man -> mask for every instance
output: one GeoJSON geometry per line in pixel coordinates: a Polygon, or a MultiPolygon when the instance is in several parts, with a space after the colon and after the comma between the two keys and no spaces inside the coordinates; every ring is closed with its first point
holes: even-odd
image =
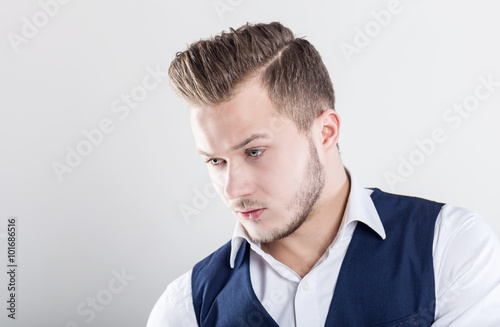
{"type": "Polygon", "coordinates": [[[479,216],[465,209],[417,198],[385,193],[377,189],[364,189],[352,174],[342,163],[338,148],[340,117],[334,109],[334,94],[331,80],[318,52],[308,41],[295,37],[291,31],[278,23],[248,25],[193,44],[185,51],[178,53],[169,70],[172,87],[189,103],[191,127],[199,153],[207,163],[209,175],[222,199],[238,220],[232,240],[169,285],[154,307],[147,327],[182,326],[423,326],[500,326],[500,248],[494,233],[479,216]]]}

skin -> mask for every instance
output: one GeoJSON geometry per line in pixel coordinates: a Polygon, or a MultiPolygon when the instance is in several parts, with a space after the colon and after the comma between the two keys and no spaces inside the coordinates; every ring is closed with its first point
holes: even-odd
{"type": "Polygon", "coordinates": [[[251,239],[260,244],[262,249],[303,277],[307,274],[333,241],[337,233],[346,205],[350,188],[350,183],[336,146],[339,138],[340,118],[334,110],[326,109],[314,121],[308,133],[301,133],[293,121],[276,113],[266,91],[256,77],[242,84],[235,98],[212,107],[190,107],[191,129],[199,152],[207,163],[209,175],[222,200],[242,225],[251,239]],[[265,208],[258,220],[246,220],[236,211],[244,208],[265,208]]]}

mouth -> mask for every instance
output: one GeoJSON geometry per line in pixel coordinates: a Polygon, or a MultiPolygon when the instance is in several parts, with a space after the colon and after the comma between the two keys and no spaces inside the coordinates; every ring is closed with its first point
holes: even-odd
{"type": "Polygon", "coordinates": [[[266,208],[260,208],[258,209],[253,209],[242,211],[236,211],[240,217],[241,217],[246,220],[256,220],[261,216],[265,209],[266,208]]]}

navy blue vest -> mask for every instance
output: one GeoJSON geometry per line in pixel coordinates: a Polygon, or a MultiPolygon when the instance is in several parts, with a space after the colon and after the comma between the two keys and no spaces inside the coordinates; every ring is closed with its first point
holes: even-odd
{"type": "MultiPolygon", "coordinates": [[[[375,189],[371,196],[386,232],[386,239],[382,240],[378,234],[363,223],[358,223],[343,261],[325,325],[330,326],[383,327],[430,326],[434,319],[435,303],[435,293],[432,248],[435,222],[443,204],[419,198],[391,194],[375,189]]],[[[264,308],[256,296],[251,285],[249,269],[249,244],[244,241],[237,255],[234,269],[229,266],[231,246],[229,242],[215,252],[194,266],[192,273],[192,295],[195,312],[199,326],[229,326],[233,327],[278,326],[264,308]]]]}

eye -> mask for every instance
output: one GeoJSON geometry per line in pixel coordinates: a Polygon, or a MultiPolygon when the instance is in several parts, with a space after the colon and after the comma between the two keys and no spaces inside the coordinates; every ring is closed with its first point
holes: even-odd
{"type": "Polygon", "coordinates": [[[261,155],[264,151],[265,150],[259,149],[250,149],[252,150],[247,150],[247,154],[251,157],[257,157],[261,155]]]}
{"type": "Polygon", "coordinates": [[[223,160],[221,159],[215,158],[211,158],[213,159],[209,159],[205,162],[212,164],[210,165],[216,166],[220,164],[223,160]]]}
{"type": "MultiPolygon", "coordinates": [[[[254,158],[256,158],[260,156],[265,150],[261,149],[248,149],[250,150],[246,150],[246,154],[251,157],[254,158]]],[[[213,166],[218,166],[224,162],[224,160],[219,158],[211,158],[205,161],[205,162],[210,164],[213,166]]]]}

